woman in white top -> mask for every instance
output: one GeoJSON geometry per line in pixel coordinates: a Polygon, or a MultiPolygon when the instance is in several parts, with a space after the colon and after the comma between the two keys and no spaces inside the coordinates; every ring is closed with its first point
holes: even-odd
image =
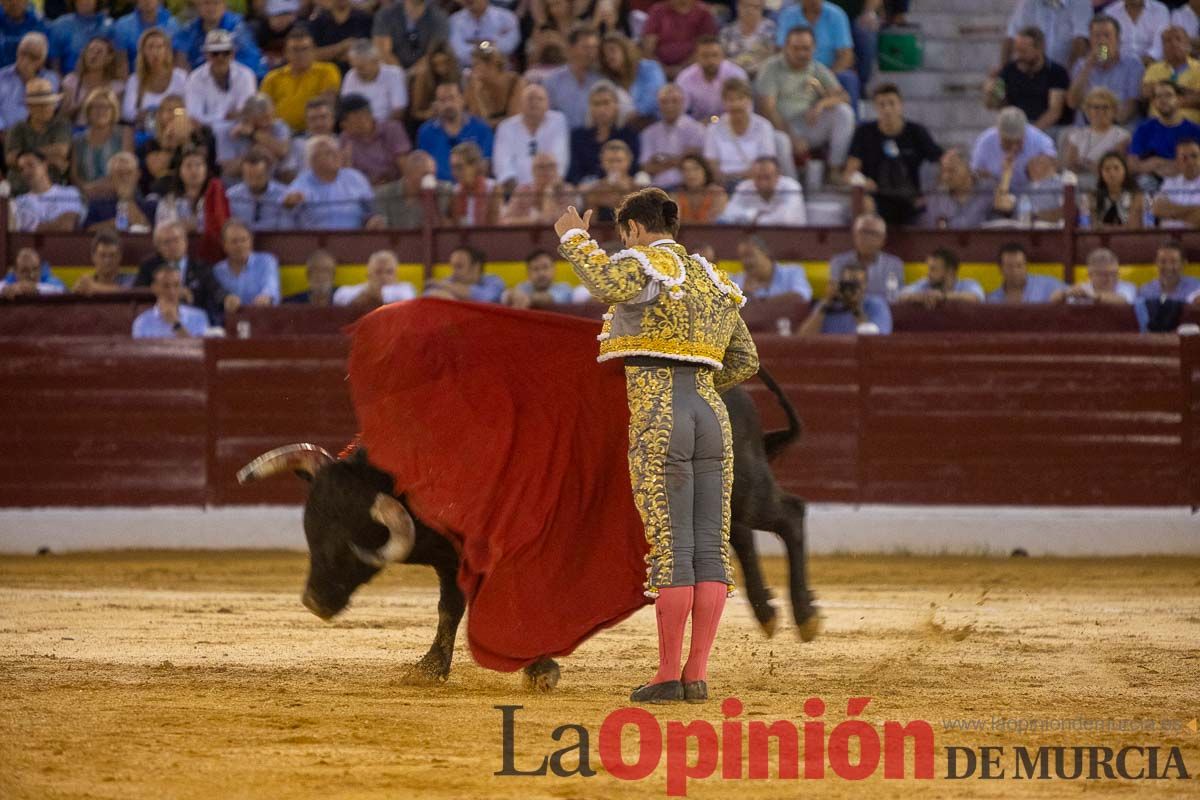
{"type": "Polygon", "coordinates": [[[1128,131],[1114,123],[1118,109],[1118,99],[1112,91],[1103,87],[1095,87],[1085,97],[1084,109],[1090,122],[1089,126],[1070,129],[1066,136],[1062,154],[1062,165],[1080,176],[1082,188],[1086,191],[1094,187],[1094,182],[1089,185],[1084,181],[1085,175],[1089,180],[1097,173],[1097,166],[1104,155],[1110,152],[1125,153],[1132,137],[1128,131]]]}
{"type": "Polygon", "coordinates": [[[187,72],[174,66],[174,56],[169,37],[160,28],[152,28],[145,31],[139,39],[134,73],[129,78],[126,85],[123,102],[123,120],[133,124],[136,129],[143,130],[149,115],[167,95],[185,96],[187,72]]]}
{"type": "Polygon", "coordinates": [[[718,171],[722,181],[729,188],[748,176],[750,168],[757,158],[765,156],[777,156],[774,129],[769,121],[753,112],[753,91],[747,82],[735,78],[727,80],[722,89],[722,101],[727,112],[709,124],[705,134],[703,155],[718,171]]]}

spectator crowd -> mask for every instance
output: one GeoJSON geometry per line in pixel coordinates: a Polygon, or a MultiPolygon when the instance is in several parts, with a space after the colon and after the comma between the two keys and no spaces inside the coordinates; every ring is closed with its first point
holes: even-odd
{"type": "Polygon", "coordinates": [[[851,185],[866,188],[869,207],[891,224],[959,228],[1063,223],[1063,184],[1080,185],[1079,223],[1091,227],[1190,226],[1200,212],[1200,63],[1191,56],[1198,38],[1196,2],[1148,0],[1015,0],[999,62],[983,87],[983,101],[998,117],[966,153],[940,146],[925,121],[909,119],[897,85],[871,82],[880,26],[905,19],[907,3],[878,0],[716,0],[273,0],[251,5],[241,0],[77,0],[41,3],[5,0],[0,5],[0,167],[13,200],[10,227],[22,231],[144,231],[172,219],[203,236],[215,260],[224,221],[235,216],[252,230],[410,228],[425,224],[545,224],[554,209],[573,202],[593,206],[605,220],[625,191],[653,183],[677,194],[685,222],[799,226],[816,220],[804,193],[851,185]]]}
{"type": "MultiPolygon", "coordinates": [[[[700,1],[696,0],[268,0],[140,0],[0,1],[0,162],[14,231],[92,233],[95,271],[77,292],[124,289],[128,279],[110,267],[122,233],[152,233],[156,251],[133,281],[202,311],[210,324],[240,306],[282,302],[276,258],[253,248],[256,232],[282,230],[416,228],[425,225],[546,225],[568,204],[584,205],[610,221],[622,196],[638,186],[656,184],[676,194],[683,223],[802,226],[815,219],[805,194],[826,187],[862,186],[869,212],[853,222],[854,251],[832,258],[830,291],[858,282],[862,315],[883,332],[887,302],[1030,298],[1068,302],[1132,297],[1129,287],[1113,287],[1100,257],[1089,282],[1066,289],[1006,275],[1000,298],[956,278],[957,258],[949,250],[932,254],[926,284],[905,288],[903,264],[883,250],[887,225],[941,228],[1063,224],[1063,187],[1077,183],[1079,225],[1096,228],[1193,227],[1200,221],[1200,62],[1195,59],[1200,1],[1015,0],[999,62],[982,88],[982,102],[997,115],[968,152],[938,145],[935,120],[910,120],[899,87],[871,80],[879,27],[904,20],[908,3],[879,0],[700,1]]],[[[452,276],[425,289],[445,297],[538,307],[570,295],[538,256],[525,284],[510,290],[486,271],[482,253],[463,247],[452,255],[452,276]]],[[[309,262],[309,301],[343,304],[402,300],[416,290],[395,280],[395,255],[374,254],[363,285],[333,287],[331,256],[318,252],[309,262]]],[[[743,279],[751,295],[788,291],[811,296],[802,268],[775,264],[761,239],[743,242],[743,279]]],[[[53,279],[33,251],[22,251],[5,292],[53,291],[53,279]]],[[[192,331],[198,318],[167,313],[154,321],[176,334],[192,331]]]]}

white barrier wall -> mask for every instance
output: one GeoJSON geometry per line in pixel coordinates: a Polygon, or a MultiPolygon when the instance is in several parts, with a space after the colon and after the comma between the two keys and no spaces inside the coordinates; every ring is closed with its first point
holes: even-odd
{"type": "MultiPolygon", "coordinates": [[[[1183,509],[1100,508],[914,507],[817,504],[809,506],[808,533],[811,553],[859,553],[990,554],[1006,555],[1021,547],[1031,555],[1090,556],[1200,554],[1200,516],[1183,509]]],[[[0,553],[33,553],[45,546],[55,552],[131,548],[264,549],[305,549],[300,507],[265,506],[233,508],[61,509],[0,510],[0,553]]],[[[763,553],[782,553],[777,537],[761,532],[759,538],[763,553]]]]}

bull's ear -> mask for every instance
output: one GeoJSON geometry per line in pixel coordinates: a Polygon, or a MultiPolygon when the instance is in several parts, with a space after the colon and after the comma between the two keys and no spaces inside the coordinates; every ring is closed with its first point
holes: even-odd
{"type": "Polygon", "coordinates": [[[411,516],[403,505],[393,497],[382,492],[377,495],[370,511],[371,520],[385,527],[388,535],[382,544],[371,547],[365,547],[352,540],[349,547],[363,563],[381,569],[389,563],[405,561],[411,553],[415,543],[415,527],[411,516]]]}

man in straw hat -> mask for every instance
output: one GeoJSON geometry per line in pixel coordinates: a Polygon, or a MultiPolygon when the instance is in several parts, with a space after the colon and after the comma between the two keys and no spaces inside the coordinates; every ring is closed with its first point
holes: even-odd
{"type": "Polygon", "coordinates": [[[15,168],[18,156],[23,152],[30,151],[39,153],[45,160],[51,182],[56,184],[65,183],[69,170],[69,162],[71,135],[70,123],[56,114],[62,95],[55,91],[54,85],[48,79],[38,77],[27,82],[25,94],[26,119],[16,124],[6,132],[5,143],[6,158],[9,168],[9,179],[13,194],[18,195],[28,190],[28,185],[15,168]]]}
{"type": "Polygon", "coordinates": [[[31,80],[38,77],[49,79],[56,89],[58,85],[58,75],[45,68],[48,55],[48,41],[44,34],[34,31],[24,35],[17,48],[16,62],[0,70],[0,131],[6,130],[25,118],[25,86],[31,80]]]}

